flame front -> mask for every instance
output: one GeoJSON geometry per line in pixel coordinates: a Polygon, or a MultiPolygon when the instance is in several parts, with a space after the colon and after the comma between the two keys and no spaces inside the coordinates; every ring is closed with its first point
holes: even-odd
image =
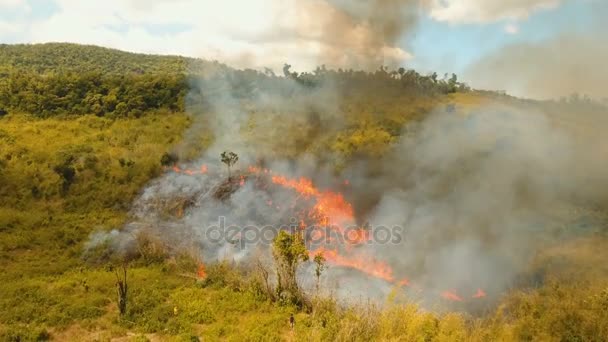
{"type": "Polygon", "coordinates": [[[482,289],[478,289],[476,293],[472,296],[472,298],[476,298],[476,299],[485,297],[486,295],[486,294],[482,289]]]}
{"type": "Polygon", "coordinates": [[[359,255],[347,257],[341,255],[335,250],[327,250],[323,248],[318,249],[310,252],[311,256],[321,253],[328,262],[338,266],[355,269],[361,272],[390,282],[394,282],[393,271],[389,265],[384,262],[378,261],[370,257],[363,257],[359,255]]]}
{"type": "Polygon", "coordinates": [[[205,279],[207,277],[206,268],[205,270],[205,265],[202,263],[200,263],[197,269],[197,278],[203,280],[201,279],[205,279]]]}
{"type": "MultiPolygon", "coordinates": [[[[341,193],[318,189],[310,179],[303,177],[293,179],[275,173],[271,170],[254,166],[248,168],[249,175],[239,175],[238,184],[242,187],[251,175],[269,177],[272,183],[283,188],[294,191],[298,194],[291,208],[296,208],[296,204],[300,199],[313,202],[304,212],[295,212],[300,217],[299,224],[300,229],[306,229],[312,226],[317,227],[324,227],[338,234],[346,244],[335,244],[335,237],[327,236],[321,231],[312,232],[314,238],[318,240],[324,238],[332,248],[320,247],[309,251],[311,256],[321,253],[328,263],[340,267],[354,269],[370,276],[378,278],[400,287],[411,286],[410,280],[406,278],[396,279],[392,268],[386,262],[377,260],[373,257],[360,252],[353,253],[353,246],[361,245],[371,240],[369,231],[364,228],[356,227],[353,207],[341,193]]],[[[171,168],[172,172],[189,175],[203,175],[208,173],[207,165],[202,165],[199,170],[189,169],[182,169],[176,165],[171,168]]],[[[461,302],[465,300],[452,290],[440,292],[442,298],[455,302],[461,302]]],[[[207,276],[204,264],[201,263],[198,268],[197,275],[199,279],[203,279],[207,276]]],[[[481,288],[469,298],[478,299],[483,298],[487,295],[481,288]]],[[[272,200],[268,200],[266,205],[280,209],[272,200]]],[[[346,180],[341,183],[345,186],[350,185],[350,181],[346,180]]]]}
{"type": "Polygon", "coordinates": [[[452,291],[445,291],[441,293],[441,297],[442,297],[448,300],[453,301],[462,302],[463,300],[462,298],[452,291]]]}

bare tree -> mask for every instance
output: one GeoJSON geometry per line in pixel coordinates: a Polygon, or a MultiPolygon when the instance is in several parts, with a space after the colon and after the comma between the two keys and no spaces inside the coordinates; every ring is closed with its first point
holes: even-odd
{"type": "Polygon", "coordinates": [[[117,279],[116,283],[118,295],[118,303],[119,311],[121,316],[126,313],[128,288],[127,281],[127,266],[123,263],[122,268],[123,273],[121,277],[118,270],[115,270],[115,274],[117,279]]]}
{"type": "Polygon", "coordinates": [[[320,277],[322,273],[326,268],[326,260],[322,253],[317,253],[314,257],[313,262],[314,260],[315,266],[316,286],[317,292],[319,291],[320,281],[320,277]]]}

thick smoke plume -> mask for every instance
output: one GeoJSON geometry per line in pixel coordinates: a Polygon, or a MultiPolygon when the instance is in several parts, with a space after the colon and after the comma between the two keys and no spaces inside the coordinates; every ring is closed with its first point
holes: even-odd
{"type": "MultiPolygon", "coordinates": [[[[293,179],[306,176],[317,188],[342,193],[355,212],[345,225],[403,227],[403,235],[386,243],[367,243],[349,247],[345,258],[363,263],[388,265],[390,272],[362,272],[360,268],[331,263],[321,287],[344,298],[383,297],[400,283],[407,294],[431,306],[447,292],[467,303],[483,290],[493,299],[518,282],[519,275],[525,272],[538,249],[573,233],[569,228],[576,220],[589,219],[581,208],[600,206],[607,200],[603,190],[608,184],[606,118],[584,114],[571,105],[568,115],[550,114],[550,106],[512,101],[456,112],[438,108],[418,123],[406,127],[388,152],[381,157],[354,158],[336,173],[336,156],[323,149],[323,139],[334,136],[348,126],[345,113],[344,80],[328,76],[313,86],[293,77],[261,76],[254,71],[236,72],[219,66],[193,81],[193,93],[188,96],[189,112],[197,116],[196,124],[186,135],[186,140],[211,133],[215,140],[196,161],[175,167],[189,172],[167,172],[147,186],[133,206],[132,221],[120,231],[92,236],[93,245],[109,237],[115,250],[130,249],[138,232],[153,233],[175,250],[195,248],[206,262],[228,260],[244,263],[269,256],[268,244],[241,244],[238,238],[211,242],[209,231],[220,224],[244,228],[293,225],[294,209],[290,204],[299,202],[300,194],[274,185],[263,186],[247,172],[250,165],[293,179]],[[234,173],[238,186],[226,185],[227,174],[218,157],[223,150],[232,150],[241,156],[234,173]]],[[[310,29],[295,33],[306,41],[306,34],[326,39],[319,51],[324,60],[366,68],[386,63],[386,49],[415,26],[418,1],[354,1],[296,1],[305,14],[298,25],[310,29]]],[[[308,287],[313,274],[305,266],[300,277],[308,287]]],[[[531,64],[520,60],[517,67],[531,64]]],[[[548,87],[559,82],[543,82],[548,87]]]]}
{"type": "Polygon", "coordinates": [[[299,50],[299,55],[304,56],[306,61],[316,61],[317,65],[304,65],[296,60],[292,63],[299,68],[305,67],[310,68],[323,64],[334,67],[375,70],[382,65],[394,66],[402,64],[412,56],[402,48],[404,41],[414,33],[421,8],[419,0],[372,0],[368,1],[336,0],[289,0],[281,3],[275,19],[278,28],[254,39],[263,43],[282,42],[299,50]]]}
{"type": "MultiPolygon", "coordinates": [[[[391,279],[374,277],[355,268],[331,264],[322,287],[344,298],[383,297],[402,279],[408,279],[404,292],[431,305],[448,291],[464,301],[471,300],[481,288],[493,299],[513,285],[539,248],[564,236],[563,229],[582,217],[578,209],[606,203],[603,190],[608,183],[607,163],[603,157],[608,141],[603,132],[607,120],[592,116],[560,116],[547,114],[542,105],[494,104],[460,113],[438,109],[415,126],[408,126],[405,133],[384,157],[352,161],[337,175],[332,168],[326,154],[313,148],[319,131],[338,132],[345,126],[339,87],[330,80],[310,89],[293,80],[271,77],[247,84],[235,82],[229,71],[206,75],[199,86],[203,101],[191,107],[192,113],[203,110],[201,120],[216,139],[198,161],[178,168],[197,170],[203,164],[206,170],[195,175],[169,171],[146,188],[133,206],[133,222],[110,236],[116,249],[130,248],[137,232],[149,232],[164,240],[175,249],[197,248],[206,262],[225,260],[245,263],[270,254],[266,244],[241,244],[238,239],[211,241],[208,233],[225,218],[225,226],[249,227],[282,226],[293,224],[294,210],[288,203],[297,203],[300,194],[275,187],[260,187],[248,178],[219,198],[217,193],[225,186],[226,172],[219,162],[219,152],[232,149],[241,156],[235,176],[244,175],[249,166],[261,166],[290,178],[307,177],[319,188],[343,193],[355,210],[354,217],[346,224],[375,227],[403,227],[403,236],[388,243],[373,243],[351,246],[347,258],[370,263],[382,262],[392,269],[391,279]],[[167,216],[167,208],[177,201],[182,214],[167,216]],[[343,178],[349,179],[349,187],[343,187],[343,178]]],[[[309,286],[312,274],[305,268],[301,276],[309,286]]],[[[102,241],[105,236],[95,235],[92,243],[102,241]]]]}
{"type": "Polygon", "coordinates": [[[385,247],[378,254],[428,289],[455,288],[461,293],[480,287],[491,293],[497,294],[514,284],[514,280],[527,266],[531,258],[545,243],[557,241],[563,228],[581,217],[575,214],[577,208],[606,201],[602,189],[608,181],[602,172],[608,165],[602,158],[598,148],[606,148],[608,140],[595,132],[593,118],[576,119],[560,124],[540,111],[496,105],[469,112],[467,118],[440,112],[428,118],[414,135],[403,139],[380,168],[368,177],[358,177],[354,186],[363,190],[357,196],[370,198],[380,194],[378,203],[374,207],[368,220],[385,224],[400,224],[408,229],[404,244],[385,247]],[[586,128],[586,133],[570,129],[573,122],[586,128]]]}

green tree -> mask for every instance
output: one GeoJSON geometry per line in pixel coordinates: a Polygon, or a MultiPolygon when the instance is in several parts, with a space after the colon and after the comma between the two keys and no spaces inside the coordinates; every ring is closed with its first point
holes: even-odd
{"type": "Polygon", "coordinates": [[[449,88],[449,92],[453,92],[452,93],[457,91],[458,82],[457,75],[453,73],[451,77],[448,82],[449,88]]]}
{"type": "Polygon", "coordinates": [[[309,257],[301,232],[297,231],[290,233],[282,229],[273,241],[273,254],[277,269],[277,281],[278,279],[277,291],[278,297],[282,299],[286,299],[295,304],[302,304],[303,300],[296,278],[297,269],[301,262],[308,261],[309,257]]]}
{"type": "Polygon", "coordinates": [[[225,151],[221,153],[221,162],[225,164],[227,164],[226,165],[228,169],[228,178],[230,181],[231,177],[231,168],[238,160],[238,156],[236,153],[229,151],[225,151]]]}

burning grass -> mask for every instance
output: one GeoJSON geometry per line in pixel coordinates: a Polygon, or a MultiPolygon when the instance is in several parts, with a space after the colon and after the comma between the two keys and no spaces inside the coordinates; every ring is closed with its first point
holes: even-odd
{"type": "MultiPolygon", "coordinates": [[[[207,165],[198,166],[194,165],[189,167],[176,166],[166,169],[167,175],[175,174],[192,177],[197,181],[206,184],[205,189],[191,193],[187,198],[178,193],[173,201],[170,197],[162,198],[161,203],[178,203],[180,210],[176,218],[181,218],[185,212],[191,211],[200,206],[199,210],[204,210],[205,201],[229,202],[230,198],[240,189],[247,186],[253,187],[260,194],[267,194],[270,199],[266,204],[271,209],[276,209],[277,213],[283,212],[283,216],[296,219],[298,229],[303,233],[311,232],[322,235],[315,238],[329,243],[311,247],[308,252],[311,258],[318,254],[322,255],[331,267],[354,270],[369,278],[377,278],[391,285],[406,288],[414,286],[418,292],[425,290],[414,283],[405,274],[397,274],[389,263],[374,256],[362,248],[371,241],[370,231],[364,227],[357,227],[355,213],[352,205],[339,190],[323,189],[316,186],[311,179],[304,177],[289,177],[266,168],[258,166],[248,166],[245,171],[237,171],[229,180],[216,172],[210,172],[207,165]],[[272,199],[279,192],[293,193],[288,199],[275,204],[272,199]],[[314,230],[321,227],[327,227],[330,231],[314,230]]],[[[437,299],[459,303],[485,301],[486,293],[482,288],[473,288],[460,294],[455,290],[445,290],[436,294],[437,299]]],[[[348,181],[339,181],[337,189],[348,187],[348,181]]],[[[159,210],[159,208],[152,206],[152,210],[159,210]]],[[[157,197],[151,199],[156,201],[157,197]]]]}
{"type": "MultiPolygon", "coordinates": [[[[153,333],[162,338],[190,338],[195,335],[210,340],[283,340],[293,338],[305,340],[417,340],[440,341],[542,340],[599,341],[608,340],[608,271],[605,266],[607,238],[603,235],[567,242],[542,251],[530,271],[529,278],[539,278],[538,282],[526,282],[504,295],[497,308],[484,307],[476,317],[457,313],[431,313],[413,304],[400,292],[381,307],[362,305],[346,306],[331,298],[314,298],[310,314],[271,302],[264,273],[236,270],[229,264],[205,264],[204,275],[198,258],[168,252],[168,245],[142,237],[140,251],[130,270],[132,296],[126,317],[117,320],[115,279],[104,261],[90,265],[82,262],[83,246],[92,230],[121,227],[127,218],[127,209],[143,185],[161,172],[159,159],[179,137],[187,122],[185,115],[159,116],[138,119],[110,120],[89,116],[72,120],[54,119],[39,120],[18,116],[4,117],[0,122],[1,163],[0,253],[0,340],[33,340],[63,336],[59,333],[79,325],[85,339],[86,333],[105,332],[104,338],[125,337],[129,333],[153,333]],[[75,182],[63,193],[61,176],[52,168],[69,160],[76,173],[75,182]],[[290,331],[287,319],[293,311],[296,319],[295,331],[290,331]]],[[[268,176],[270,172],[249,170],[218,186],[214,197],[226,200],[245,183],[260,182],[257,186],[272,186],[299,193],[307,219],[315,221],[327,216],[346,220],[353,215],[343,196],[326,192],[305,179],[291,179],[282,175],[268,176]]],[[[393,272],[380,260],[348,258],[343,250],[327,250],[324,254],[334,267],[347,267],[390,281],[396,286],[411,287],[414,283],[393,272]]],[[[174,205],[159,204],[169,217],[177,218],[194,206],[200,194],[172,200],[174,205]]],[[[446,287],[444,295],[454,298],[484,297],[484,289],[471,288],[471,294],[455,293],[446,287]]],[[[332,148],[347,153],[362,149],[356,137],[332,148]]],[[[179,170],[185,176],[203,177],[209,170],[179,170]]],[[[379,132],[373,143],[384,141],[385,133],[379,132]]],[[[267,203],[273,207],[284,203],[267,203]]]]}

